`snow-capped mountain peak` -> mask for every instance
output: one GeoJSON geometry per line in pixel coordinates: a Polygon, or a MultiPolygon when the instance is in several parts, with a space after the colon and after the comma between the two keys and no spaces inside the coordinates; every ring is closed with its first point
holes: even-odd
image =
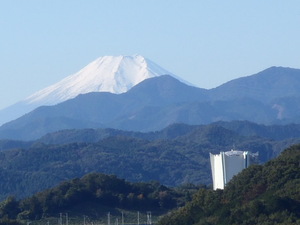
{"type": "Polygon", "coordinates": [[[47,106],[54,105],[67,100],[74,98],[80,94],[83,94],[91,92],[109,92],[118,94],[125,92],[142,81],[152,77],[168,74],[180,79],[166,70],[149,60],[140,55],[134,55],[132,56],[106,56],[98,58],[86,66],[76,73],[69,76],[58,82],[35,93],[21,101],[0,111],[0,125],[17,118],[31,111],[40,106],[47,106]]]}
{"type": "Polygon", "coordinates": [[[24,100],[27,104],[42,105],[53,105],[72,98],[76,97],[77,95],[92,92],[101,92],[122,93],[127,91],[132,87],[144,80],[153,77],[167,74],[171,74],[171,73],[149,60],[140,55],[135,55],[133,56],[107,56],[101,57],[92,62],[76,73],[67,77],[59,82],[35,93],[24,100]]]}

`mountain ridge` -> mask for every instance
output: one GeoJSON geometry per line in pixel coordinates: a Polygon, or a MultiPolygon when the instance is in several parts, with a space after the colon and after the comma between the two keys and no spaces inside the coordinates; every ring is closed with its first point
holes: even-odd
{"type": "Polygon", "coordinates": [[[255,74],[248,76],[238,78],[227,82],[211,90],[214,99],[223,100],[227,100],[236,97],[238,94],[240,98],[247,97],[255,98],[259,97],[263,102],[271,101],[269,100],[273,99],[292,96],[300,96],[300,94],[297,90],[300,85],[299,72],[300,70],[292,68],[286,67],[279,67],[273,66],[255,74]],[[265,92],[266,87],[267,88],[271,89],[271,92],[265,92]],[[284,87],[284,89],[281,88],[284,87]]]}
{"type": "Polygon", "coordinates": [[[272,67],[255,75],[235,80],[221,86],[221,90],[214,89],[208,90],[186,85],[168,74],[146,79],[125,93],[119,94],[104,92],[93,92],[80,95],[74,98],[56,105],[38,108],[28,114],[0,127],[0,138],[31,140],[35,139],[47,133],[63,129],[86,128],[111,128],[135,131],[153,131],[162,129],[173,123],[200,124],[207,124],[219,121],[248,120],[255,123],[266,124],[284,124],[300,122],[300,99],[297,87],[300,82],[300,70],[296,69],[272,67]],[[240,85],[232,86],[235,82],[249,84],[249,78],[252,83],[259,83],[264,92],[251,92],[251,88],[243,90],[240,85]],[[276,78],[276,82],[270,82],[272,78],[276,78]],[[265,75],[269,78],[263,82],[265,75]],[[284,79],[286,82],[278,86],[284,79]]]}

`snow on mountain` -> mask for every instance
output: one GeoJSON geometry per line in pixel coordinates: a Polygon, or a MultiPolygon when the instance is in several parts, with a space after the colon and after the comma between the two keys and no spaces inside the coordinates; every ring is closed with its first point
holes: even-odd
{"type": "Polygon", "coordinates": [[[0,111],[0,125],[6,122],[8,122],[21,116],[40,106],[54,105],[75,97],[81,94],[92,92],[109,92],[119,94],[127,91],[134,86],[144,80],[153,77],[167,74],[179,78],[156,64],[140,55],[134,55],[132,56],[107,56],[101,57],[92,62],[76,73],[65,78],[57,83],[43,89],[37,92],[23,100],[15,104],[0,111]]]}
{"type": "Polygon", "coordinates": [[[69,76],[57,83],[35,93],[24,100],[26,103],[44,105],[53,105],[75,97],[80,94],[83,94],[91,92],[101,92],[122,93],[127,91],[132,87],[144,80],[156,76],[168,74],[170,75],[171,73],[140,55],[136,55],[132,56],[107,56],[101,57],[92,62],[75,74],[69,76]]]}

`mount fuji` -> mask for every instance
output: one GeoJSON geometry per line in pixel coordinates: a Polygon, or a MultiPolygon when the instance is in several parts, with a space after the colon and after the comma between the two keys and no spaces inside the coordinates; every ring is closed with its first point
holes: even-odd
{"type": "Polygon", "coordinates": [[[0,111],[0,125],[17,118],[27,113],[40,106],[49,106],[57,104],[76,97],[80,94],[84,94],[92,92],[108,92],[118,94],[126,92],[134,86],[146,79],[167,74],[173,76],[182,81],[182,80],[153,62],[140,55],[135,55],[131,56],[107,56],[101,57],[92,62],[76,73],[69,76],[58,82],[35,93],[21,101],[11,106],[0,111]]]}

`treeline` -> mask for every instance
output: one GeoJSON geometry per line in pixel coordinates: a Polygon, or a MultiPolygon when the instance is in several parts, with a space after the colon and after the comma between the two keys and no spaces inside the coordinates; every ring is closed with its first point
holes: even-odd
{"type": "Polygon", "coordinates": [[[18,201],[13,197],[9,197],[0,204],[0,221],[12,222],[17,223],[17,221],[37,220],[43,217],[49,217],[52,215],[56,215],[60,212],[71,212],[73,207],[87,203],[92,204],[96,204],[112,208],[119,208],[129,210],[159,210],[164,211],[172,209],[179,206],[183,206],[190,198],[198,187],[192,185],[180,188],[172,189],[162,185],[157,182],[141,183],[133,183],[120,179],[113,175],[108,175],[97,173],[91,173],[81,178],[73,179],[62,183],[57,187],[40,192],[28,198],[18,201]]]}
{"type": "Polygon", "coordinates": [[[210,182],[210,173],[207,155],[199,154],[196,146],[190,148],[186,144],[172,141],[156,141],[152,142],[143,140],[125,137],[111,137],[96,143],[76,143],[61,145],[53,145],[37,144],[27,149],[18,149],[8,150],[0,152],[0,198],[4,199],[9,195],[13,195],[19,198],[29,196],[37,192],[54,186],[65,180],[81,177],[88,173],[97,172],[108,174],[113,174],[132,182],[146,182],[154,180],[168,186],[175,186],[185,183],[204,183],[206,184],[210,182]],[[184,152],[189,148],[191,151],[188,157],[184,152]]]}
{"type": "Polygon", "coordinates": [[[216,225],[225,225],[229,224],[234,225],[252,225],[257,224],[261,225],[282,224],[300,224],[300,145],[296,145],[286,150],[277,158],[268,162],[264,165],[254,165],[243,171],[229,182],[225,189],[216,191],[204,189],[199,190],[187,205],[167,215],[160,221],[160,225],[216,225]]]}

